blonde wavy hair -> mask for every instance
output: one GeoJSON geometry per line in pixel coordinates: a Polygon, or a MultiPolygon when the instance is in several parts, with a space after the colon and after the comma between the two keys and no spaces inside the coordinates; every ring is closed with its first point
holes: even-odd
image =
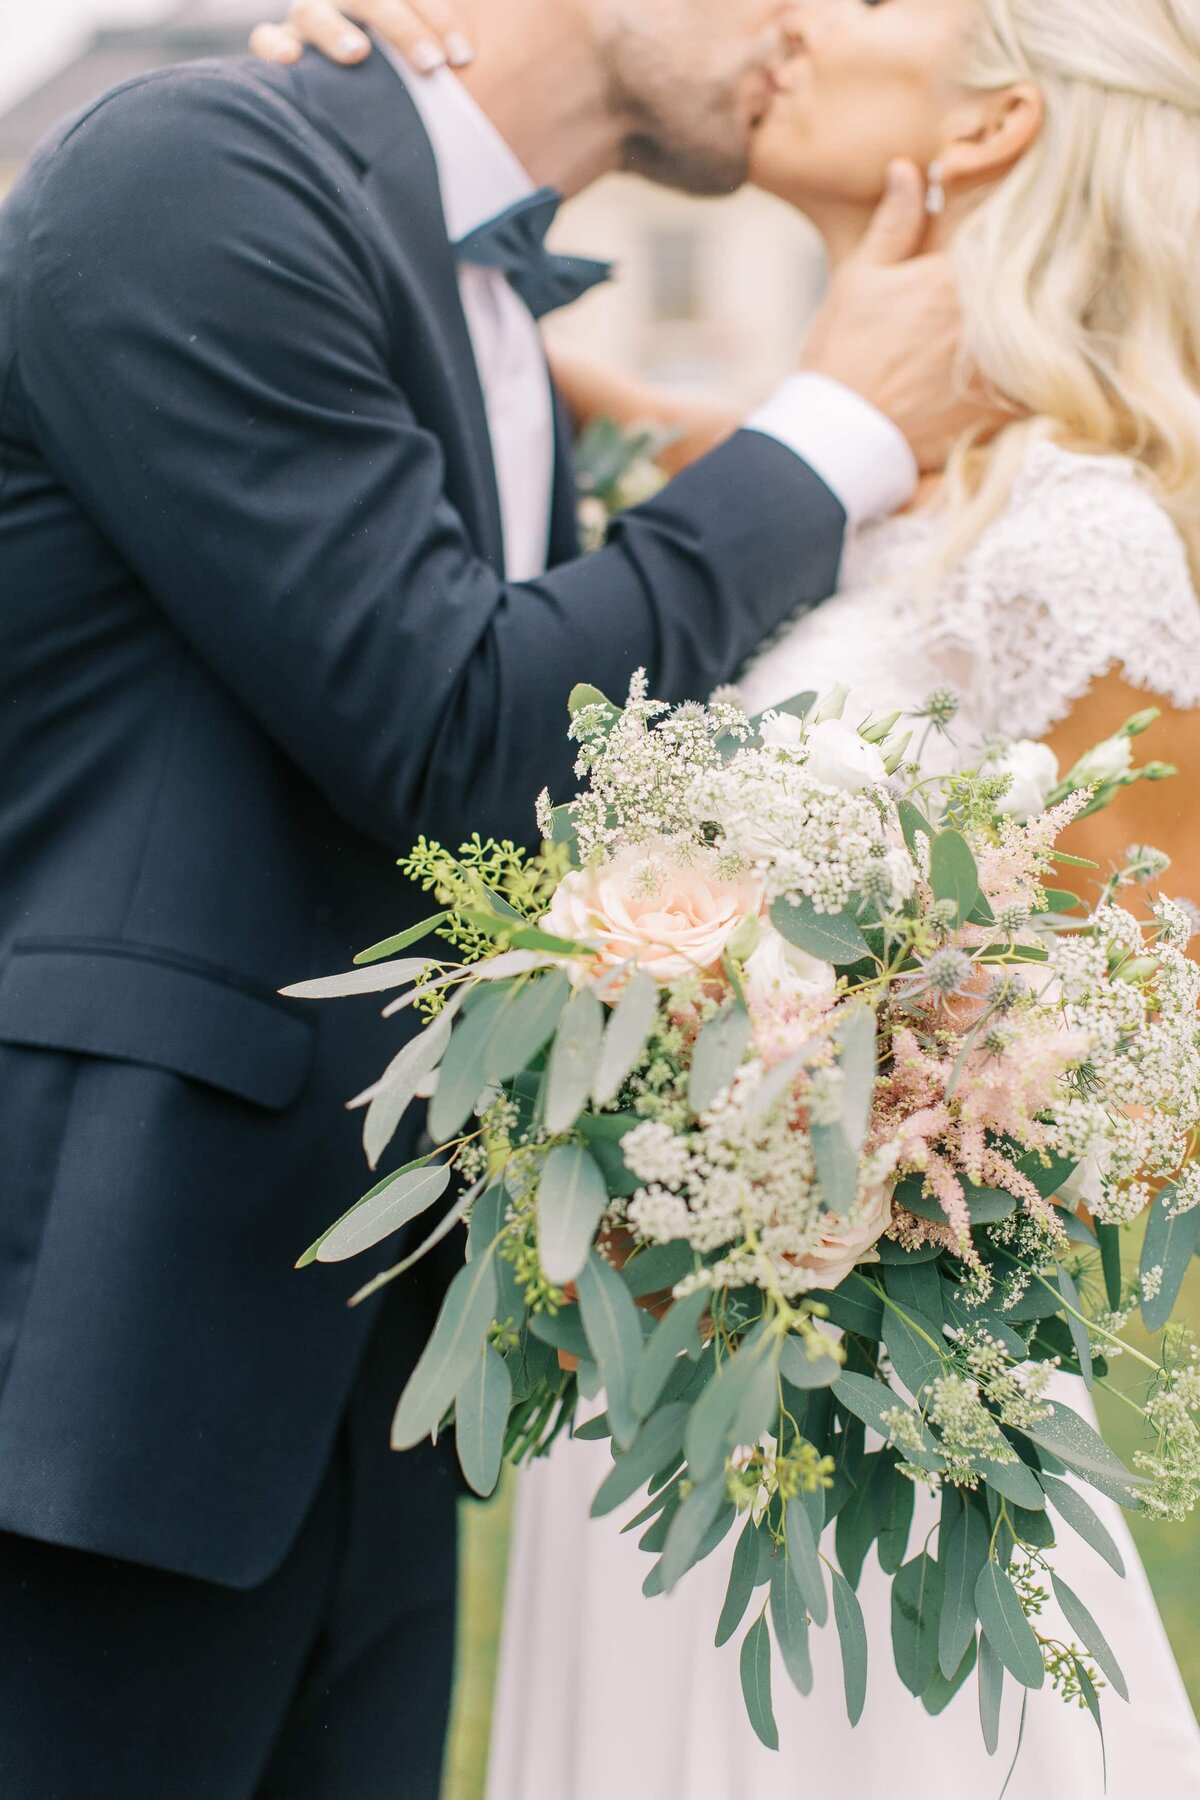
{"type": "Polygon", "coordinates": [[[1033,440],[1049,437],[1071,449],[1133,457],[1182,533],[1200,586],[1200,0],[980,0],[964,72],[967,86],[991,91],[1030,81],[1045,98],[1045,127],[1030,149],[967,216],[953,241],[966,316],[965,354],[1024,415],[985,445],[964,442],[951,458],[946,490],[953,518],[944,560],[953,560],[1001,510],[1033,440]]]}

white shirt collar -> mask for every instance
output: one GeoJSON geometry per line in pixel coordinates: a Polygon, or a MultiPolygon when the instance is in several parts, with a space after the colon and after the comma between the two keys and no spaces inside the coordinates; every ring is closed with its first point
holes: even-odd
{"type": "Polygon", "coordinates": [[[384,42],[382,47],[412,97],[429,137],[437,164],[448,236],[452,245],[536,192],[533,182],[511,149],[456,76],[447,67],[426,77],[416,73],[398,51],[384,42]]]}

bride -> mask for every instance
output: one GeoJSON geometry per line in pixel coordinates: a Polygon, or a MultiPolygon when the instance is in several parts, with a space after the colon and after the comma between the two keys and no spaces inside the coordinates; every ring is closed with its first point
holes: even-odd
{"type": "MultiPolygon", "coordinates": [[[[860,242],[895,155],[928,167],[932,238],[952,242],[962,280],[969,354],[1019,411],[988,445],[963,444],[911,513],[859,532],[846,549],[838,596],[784,631],[745,672],[740,691],[751,713],[844,680],[862,711],[919,706],[946,685],[961,697],[954,735],[964,754],[994,731],[1050,740],[1065,762],[1153,699],[1169,716],[1158,737],[1191,780],[1200,778],[1200,94],[1200,7],[1185,0],[807,0],[787,85],[757,139],[754,180],[813,219],[835,267],[860,242]]],[[[815,1693],[801,1699],[777,1667],[773,1686],[783,1752],[764,1751],[742,1713],[734,1645],[713,1648],[733,1540],[662,1600],[641,1597],[645,1561],[617,1523],[588,1521],[589,1503],[609,1464],[602,1444],[565,1443],[521,1479],[495,1719],[488,1800],[612,1800],[627,1791],[667,1800],[769,1800],[823,1788],[909,1800],[998,1797],[1017,1741],[1020,1700],[1010,1687],[1000,1758],[985,1755],[971,1682],[937,1719],[928,1718],[889,1666],[890,1584],[872,1556],[860,1590],[874,1652],[866,1713],[854,1733],[843,1716],[839,1651],[833,1632],[813,1634],[815,1693]]],[[[1092,1495],[1123,1553],[1124,1582],[1069,1532],[1061,1532],[1056,1566],[1083,1591],[1126,1667],[1132,1705],[1103,1696],[1110,1797],[1200,1795],[1200,1736],[1130,1535],[1116,1508],[1092,1495]]],[[[1105,1791],[1100,1741],[1088,1716],[1048,1690],[1032,1695],[1008,1800],[1094,1800],[1105,1791]]],[[[557,370],[580,422],[599,414],[681,427],[675,457],[697,454],[734,423],[571,360],[557,370]]],[[[1171,892],[1200,891],[1200,860],[1181,783],[1141,790],[1140,827],[1175,858],[1171,892]]],[[[1073,848],[1107,865],[1124,846],[1119,810],[1080,829],[1073,848]]],[[[934,1506],[919,1501],[913,1544],[935,1525],[934,1506]]],[[[1085,1409],[1080,1382],[1062,1377],[1064,1399],[1085,1409]]]]}

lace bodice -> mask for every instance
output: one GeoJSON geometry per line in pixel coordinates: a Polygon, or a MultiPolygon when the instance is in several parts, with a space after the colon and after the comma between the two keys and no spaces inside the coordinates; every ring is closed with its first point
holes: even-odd
{"type": "Polygon", "coordinates": [[[934,512],[905,515],[863,529],[848,541],[839,591],[825,606],[791,621],[748,667],[738,685],[752,714],[807,690],[845,682],[874,708],[919,707],[934,689],[950,685],[963,701],[955,736],[963,750],[989,735],[1043,738],[1097,679],[1118,667],[1129,683],[1180,707],[1200,706],[1200,608],[1182,539],[1130,460],[1080,455],[1043,442],[1032,450],[1004,510],[946,579],[932,589],[927,576],[940,528],[934,512]]]}

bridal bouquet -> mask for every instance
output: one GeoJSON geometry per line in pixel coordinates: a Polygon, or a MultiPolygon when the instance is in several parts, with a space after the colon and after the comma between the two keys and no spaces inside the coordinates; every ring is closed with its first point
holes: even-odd
{"type": "Polygon", "coordinates": [[[1002,1682],[1055,1687],[1100,1718],[1100,1688],[1125,1684],[1097,1621],[1054,1571],[1054,1537],[1065,1526],[1119,1568],[1119,1550],[1081,1488],[1166,1518],[1186,1515],[1200,1493],[1200,1362],[1194,1342],[1168,1318],[1200,1236],[1200,970],[1185,957],[1195,909],[1138,895],[1166,859],[1138,847],[1083,900],[1057,871],[1089,866],[1055,848],[1067,825],[1161,765],[1133,769],[1133,742],[1155,717],[1143,713],[1062,780],[1047,749],[995,744],[977,769],[936,779],[922,773],[924,740],[948,728],[954,697],[938,693],[915,718],[856,716],[843,690],[749,720],[731,700],[667,709],[635,684],[624,708],[584,688],[570,702],[582,792],[564,807],[540,801],[541,853],[476,840],[455,854],[423,840],[401,866],[437,898],[435,917],[363,955],[353,973],[290,990],[304,997],[395,991],[389,1013],[416,1007],[426,1024],[361,1100],[368,1160],[377,1165],[410,1103],[429,1095],[430,1154],[388,1176],[302,1259],[333,1262],[367,1250],[446,1199],[446,1209],[422,1246],[362,1291],[374,1292],[464,1222],[465,1259],[394,1419],[397,1449],[453,1426],[465,1477],[482,1494],[495,1488],[503,1458],[538,1455],[561,1433],[611,1441],[612,1463],[592,1511],[628,1507],[650,1564],[644,1592],[664,1594],[737,1530],[718,1643],[741,1632],[740,1673],[753,1727],[773,1747],[772,1640],[799,1690],[810,1689],[809,1628],[836,1621],[851,1719],[863,1709],[868,1645],[856,1589],[871,1546],[893,1581],[893,1646],[900,1677],[933,1714],[975,1673],[985,1738],[995,1750],[1002,1682]],[[1099,1384],[1119,1354],[1141,1372],[1146,1445],[1128,1469],[1080,1413],[1046,1392],[1056,1369],[1099,1384]],[[940,1526],[910,1545],[917,1487],[940,1495],[940,1526]],[[1136,1308],[1163,1345],[1155,1359],[1121,1340],[1136,1308]],[[1060,1638],[1042,1617],[1051,1595],[1071,1634],[1060,1638]],[[1149,1214],[1140,1260],[1128,1247],[1149,1214]]]}

